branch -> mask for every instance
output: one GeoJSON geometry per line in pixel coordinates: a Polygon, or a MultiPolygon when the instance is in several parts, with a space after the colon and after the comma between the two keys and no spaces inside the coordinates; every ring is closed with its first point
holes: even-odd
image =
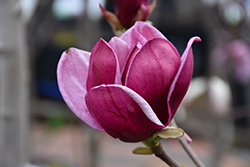
{"type": "MultiPolygon", "coordinates": [[[[197,166],[198,167],[205,167],[205,166],[196,154],[192,149],[187,141],[184,137],[180,137],[179,139],[178,137],[179,142],[180,142],[184,149],[192,160],[197,166]]],[[[174,119],[173,119],[171,123],[173,126],[178,127],[174,119]]]]}

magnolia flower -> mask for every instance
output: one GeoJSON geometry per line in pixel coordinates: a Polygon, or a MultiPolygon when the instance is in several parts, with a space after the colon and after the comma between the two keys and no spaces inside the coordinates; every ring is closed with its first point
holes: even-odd
{"type": "Polygon", "coordinates": [[[199,37],[194,37],[189,40],[186,49],[181,58],[176,49],[157,29],[145,22],[136,22],[135,25],[125,32],[120,38],[114,36],[108,43],[101,38],[95,45],[91,53],[81,50],[75,48],[71,48],[63,53],[58,65],[58,82],[60,90],[65,101],[71,110],[83,121],[90,126],[100,131],[104,131],[113,137],[126,142],[134,142],[143,141],[150,137],[156,131],[164,128],[170,123],[189,86],[192,77],[193,67],[193,57],[191,45],[195,41],[200,41],[199,37]]]}
{"type": "Polygon", "coordinates": [[[151,5],[149,5],[150,1],[151,0],[113,0],[115,10],[115,14],[112,13],[106,10],[101,6],[100,7],[101,10],[105,18],[108,20],[112,27],[116,35],[119,36],[121,35],[123,29],[127,29],[133,25],[136,21],[145,21],[147,18],[152,12],[156,6],[156,0],[153,1],[151,5]]]}

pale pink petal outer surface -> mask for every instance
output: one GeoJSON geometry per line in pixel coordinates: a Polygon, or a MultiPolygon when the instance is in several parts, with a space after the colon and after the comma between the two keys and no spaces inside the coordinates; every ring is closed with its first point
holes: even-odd
{"type": "Polygon", "coordinates": [[[130,49],[127,43],[121,39],[117,37],[114,37],[108,42],[110,46],[114,51],[118,59],[121,73],[123,73],[126,63],[129,57],[130,49]]]}
{"type": "Polygon", "coordinates": [[[69,49],[63,53],[59,61],[57,69],[57,75],[59,88],[62,95],[69,108],[74,112],[74,114],[87,124],[93,128],[98,130],[103,131],[103,129],[99,124],[92,116],[88,110],[88,109],[85,102],[85,96],[87,92],[86,87],[86,80],[87,80],[89,64],[90,54],[89,52],[83,51],[75,48],[71,48],[69,49]]]}
{"type": "Polygon", "coordinates": [[[95,118],[102,126],[106,132],[114,138],[118,138],[123,141],[128,142],[137,142],[145,140],[151,136],[155,130],[158,130],[164,128],[164,125],[162,124],[154,113],[150,106],[142,97],[132,90],[124,86],[120,85],[103,85],[92,88],[87,94],[86,97],[86,103],[91,113],[95,118]]]}
{"type": "Polygon", "coordinates": [[[102,39],[100,39],[94,47],[91,53],[89,68],[89,71],[87,81],[87,90],[91,89],[92,87],[97,86],[103,84],[112,84],[116,83],[117,84],[121,84],[121,78],[120,69],[117,56],[114,52],[114,50],[110,47],[108,43],[102,39]]]}
{"type": "Polygon", "coordinates": [[[190,39],[184,52],[181,58],[181,65],[179,69],[171,86],[168,96],[167,100],[168,108],[169,122],[170,122],[174,115],[181,102],[187,91],[191,81],[193,72],[193,56],[192,47],[191,47],[194,41],[200,41],[202,40],[198,37],[194,37],[190,39]]]}
{"type": "Polygon", "coordinates": [[[137,21],[134,25],[134,26],[127,30],[120,38],[126,42],[129,46],[129,47],[133,49],[135,45],[136,45],[139,43],[142,45],[146,43],[146,41],[155,38],[166,38],[163,34],[154,27],[151,25],[145,22],[137,21]]]}
{"type": "Polygon", "coordinates": [[[168,92],[173,81],[181,64],[181,59],[179,54],[175,47],[166,39],[160,38],[155,38],[148,41],[138,52],[135,56],[128,68],[127,75],[125,82],[125,86],[129,87],[135,91],[139,94],[148,102],[163,124],[167,123],[168,119],[168,109],[166,104],[168,92]]]}

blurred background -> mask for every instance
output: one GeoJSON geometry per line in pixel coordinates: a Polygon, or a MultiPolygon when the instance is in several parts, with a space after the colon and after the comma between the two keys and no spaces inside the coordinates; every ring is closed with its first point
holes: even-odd
{"type": "MultiPolygon", "coordinates": [[[[0,167],[121,167],[134,166],[138,167],[167,166],[154,156],[143,156],[133,155],[131,151],[142,144],[138,143],[124,143],[112,138],[104,133],[93,130],[83,123],[68,109],[61,96],[57,86],[56,73],[57,63],[63,51],[71,47],[75,47],[89,51],[101,37],[108,41],[113,35],[110,25],[102,16],[98,7],[99,2],[109,11],[113,11],[113,5],[111,0],[0,0],[0,167]]],[[[188,39],[194,36],[201,36],[202,42],[193,44],[194,60],[195,61],[193,79],[189,90],[175,117],[178,125],[186,131],[193,139],[191,146],[207,167],[248,167],[250,163],[250,48],[250,0],[158,0],[156,9],[148,19],[176,46],[180,53],[184,52],[188,39]]],[[[189,167],[195,166],[185,152],[177,140],[170,139],[162,142],[166,152],[179,164],[189,167]]]]}

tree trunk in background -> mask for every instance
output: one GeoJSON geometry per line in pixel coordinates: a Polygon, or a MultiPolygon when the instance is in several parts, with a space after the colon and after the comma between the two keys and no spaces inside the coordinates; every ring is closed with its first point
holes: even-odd
{"type": "Polygon", "coordinates": [[[21,18],[21,6],[19,0],[0,0],[0,167],[23,167],[27,160],[27,149],[26,145],[28,138],[28,121],[29,99],[29,78],[28,57],[26,49],[26,45],[24,29],[24,25],[21,18]]]}

